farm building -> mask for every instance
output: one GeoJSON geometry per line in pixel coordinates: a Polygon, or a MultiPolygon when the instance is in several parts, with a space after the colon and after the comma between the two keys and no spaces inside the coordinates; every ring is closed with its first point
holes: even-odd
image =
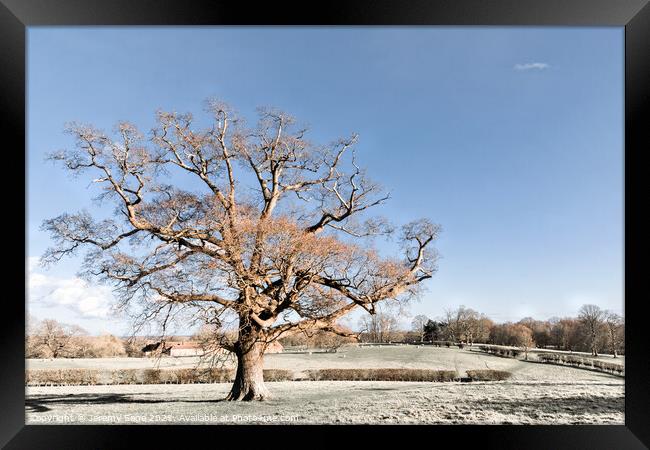
{"type": "Polygon", "coordinates": [[[169,342],[169,352],[170,356],[174,357],[185,356],[199,356],[204,354],[204,351],[198,342],[186,342],[180,341],[182,342],[169,342]]]}

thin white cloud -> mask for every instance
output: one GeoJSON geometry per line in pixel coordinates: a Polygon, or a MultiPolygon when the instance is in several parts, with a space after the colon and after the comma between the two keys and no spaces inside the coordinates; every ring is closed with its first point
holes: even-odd
{"type": "Polygon", "coordinates": [[[37,266],[32,262],[38,258],[30,257],[28,263],[29,271],[27,284],[30,304],[40,304],[47,307],[61,306],[70,309],[82,317],[87,318],[105,318],[109,316],[113,298],[110,288],[103,286],[93,286],[79,278],[58,278],[36,272],[37,266]]]}
{"type": "Polygon", "coordinates": [[[514,67],[515,70],[520,71],[539,70],[543,70],[547,69],[551,66],[550,65],[546,63],[535,62],[533,63],[515,64],[514,67]]]}
{"type": "Polygon", "coordinates": [[[39,257],[37,257],[31,256],[27,258],[28,269],[30,273],[35,269],[38,267],[40,259],[39,257]]]}

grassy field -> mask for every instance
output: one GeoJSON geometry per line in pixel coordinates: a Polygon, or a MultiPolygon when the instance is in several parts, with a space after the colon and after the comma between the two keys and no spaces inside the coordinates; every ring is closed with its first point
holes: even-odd
{"type": "MultiPolygon", "coordinates": [[[[275,382],[267,383],[274,399],[261,403],[236,403],[219,401],[229,390],[229,384],[29,387],[27,391],[27,423],[369,423],[514,423],[519,424],[624,423],[624,378],[570,367],[532,363],[464,350],[430,347],[347,347],[337,353],[271,354],[265,357],[265,368],[294,370],[297,375],[303,370],[329,368],[416,368],[457,370],[462,377],[467,370],[488,368],[513,372],[509,381],[460,383],[305,381],[275,382]]],[[[110,359],[62,360],[31,360],[26,363],[30,369],[82,367],[115,369],[155,367],[155,361],[147,359],[114,358],[110,359]]],[[[160,367],[192,367],[196,358],[165,358],[160,360],[160,367]]]]}
{"type": "MultiPolygon", "coordinates": [[[[514,379],[529,380],[570,380],[578,369],[548,365],[542,366],[508,358],[502,358],[471,350],[467,347],[462,350],[455,348],[441,348],[429,346],[380,346],[344,347],[336,353],[315,352],[310,353],[289,353],[269,354],[265,356],[265,369],[286,369],[298,372],[311,369],[340,368],[407,368],[457,370],[462,377],[466,370],[481,369],[507,370],[513,373],[514,379]]],[[[51,369],[84,368],[102,369],[181,368],[195,367],[199,362],[199,357],[164,357],[159,359],[144,358],[33,359],[27,360],[27,369],[51,369]]],[[[624,360],[618,357],[616,362],[620,363],[624,360]]],[[[611,363],[615,360],[605,359],[611,363]]]]}

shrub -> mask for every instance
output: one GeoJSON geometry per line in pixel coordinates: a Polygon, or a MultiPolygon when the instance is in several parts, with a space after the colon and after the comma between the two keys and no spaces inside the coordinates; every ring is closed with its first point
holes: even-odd
{"type": "Polygon", "coordinates": [[[489,370],[485,369],[483,370],[467,370],[467,376],[473,381],[500,381],[505,380],[511,377],[511,373],[507,371],[495,370],[489,370]]]}
{"type": "Polygon", "coordinates": [[[505,347],[490,345],[482,345],[478,347],[480,351],[499,356],[510,358],[516,358],[523,352],[519,349],[509,348],[505,347]]]}
{"type": "Polygon", "coordinates": [[[624,371],[623,365],[607,362],[591,359],[593,358],[582,357],[575,355],[571,355],[555,353],[541,353],[536,356],[541,362],[555,364],[562,364],[582,368],[592,369],[604,372],[610,372],[616,374],[622,375],[624,371]]]}
{"type": "Polygon", "coordinates": [[[46,385],[89,385],[98,384],[98,379],[99,371],[94,369],[51,369],[49,370],[30,370],[26,371],[26,384],[39,386],[46,385]]]}
{"type": "Polygon", "coordinates": [[[175,370],[180,383],[188,384],[197,383],[217,383],[230,382],[234,380],[235,370],[219,368],[209,368],[207,369],[179,369],[175,370]]]}
{"type": "Polygon", "coordinates": [[[275,369],[265,369],[263,372],[263,377],[265,381],[273,382],[274,381],[288,381],[293,379],[293,371],[289,370],[275,369]]]}
{"type": "Polygon", "coordinates": [[[457,344],[459,349],[463,349],[465,345],[464,343],[459,343],[457,344]]]}
{"type": "Polygon", "coordinates": [[[170,370],[166,369],[149,369],[153,371],[146,375],[145,374],[145,379],[149,379],[152,384],[179,384],[179,379],[178,372],[184,369],[174,369],[170,370]]]}
{"type": "Polygon", "coordinates": [[[194,369],[186,369],[175,372],[182,382],[187,384],[202,383],[221,382],[228,381],[227,377],[228,373],[222,369],[216,368],[211,368],[202,370],[194,369]]]}
{"type": "Polygon", "coordinates": [[[179,384],[185,384],[192,383],[196,382],[197,376],[196,369],[192,368],[177,368],[172,369],[166,369],[160,371],[160,383],[179,384]]]}
{"type": "Polygon", "coordinates": [[[201,369],[193,368],[188,368],[184,369],[175,369],[169,373],[170,379],[177,383],[184,384],[204,383],[223,382],[226,374],[224,374],[222,369],[214,368],[201,369]]]}
{"type": "Polygon", "coordinates": [[[137,369],[120,369],[111,371],[110,384],[138,384],[139,382],[137,375],[137,369]]]}
{"type": "Polygon", "coordinates": [[[60,371],[62,383],[70,385],[88,385],[97,384],[97,379],[98,371],[93,369],[64,369],[60,371]]]}
{"type": "Polygon", "coordinates": [[[234,381],[235,377],[235,371],[231,369],[224,369],[212,368],[210,371],[210,382],[229,382],[234,381]]]}
{"type": "Polygon", "coordinates": [[[160,384],[161,382],[161,375],[160,377],[161,371],[158,369],[145,369],[143,372],[143,380],[144,384],[160,384]]]}

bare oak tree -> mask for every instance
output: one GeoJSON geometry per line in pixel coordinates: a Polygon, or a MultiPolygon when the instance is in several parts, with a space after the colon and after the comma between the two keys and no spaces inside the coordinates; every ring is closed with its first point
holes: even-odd
{"type": "Polygon", "coordinates": [[[531,329],[525,325],[521,324],[513,324],[510,328],[512,334],[513,344],[514,345],[523,349],[525,354],[525,360],[528,360],[528,353],[530,348],[534,347],[535,343],[533,339],[533,333],[531,329]]]}
{"type": "Polygon", "coordinates": [[[474,338],[478,331],[480,315],[474,310],[461,305],[456,309],[446,309],[445,314],[446,328],[447,338],[455,342],[458,341],[473,344],[474,338]]]}
{"type": "Polygon", "coordinates": [[[79,344],[78,338],[87,334],[80,326],[64,324],[52,319],[43,319],[36,327],[30,337],[34,342],[34,346],[40,349],[43,356],[54,358],[70,356],[75,356],[79,344]]]}
{"type": "Polygon", "coordinates": [[[592,356],[598,356],[598,349],[599,341],[602,335],[603,327],[604,311],[602,310],[596,305],[587,304],[582,306],[579,311],[579,319],[584,328],[587,335],[592,356]]]}
{"type": "Polygon", "coordinates": [[[619,315],[611,311],[605,311],[604,316],[604,322],[607,332],[607,336],[610,349],[614,358],[617,358],[618,349],[623,341],[623,318],[619,315]]]}
{"type": "Polygon", "coordinates": [[[390,308],[379,307],[375,309],[371,315],[365,315],[360,318],[359,323],[359,327],[366,341],[373,343],[389,343],[393,338],[398,327],[398,321],[396,313],[390,308]]]}
{"type": "Polygon", "coordinates": [[[416,315],[413,319],[411,323],[412,330],[418,334],[421,342],[423,342],[424,338],[425,330],[425,325],[429,322],[429,318],[424,315],[416,315]]]}
{"type": "Polygon", "coordinates": [[[261,400],[270,396],[262,377],[264,347],[279,337],[308,329],[351,335],[336,322],[351,311],[362,308],[372,314],[377,303],[389,299],[403,301],[417,294],[419,285],[435,273],[436,254],[432,247],[440,228],[426,219],[402,225],[401,244],[405,257],[382,257],[367,240],[392,230],[386,221],[367,212],[388,199],[378,185],[369,180],[357,163],[354,152],[356,135],[327,146],[312,145],[306,138],[306,129],[299,127],[291,117],[273,109],[260,109],[257,125],[248,128],[227,105],[216,101],[207,101],[210,124],[202,128],[196,125],[192,115],[158,111],[156,128],[146,138],[130,123],[120,123],[111,135],[90,126],[74,124],[67,129],[76,139],[76,148],[50,156],[75,175],[87,174],[101,190],[99,200],[115,205],[114,218],[94,218],[87,212],[65,213],[43,223],[56,242],[45,254],[42,261],[52,263],[85,247],[84,275],[114,285],[120,308],[140,314],[137,324],[159,319],[163,330],[171,320],[191,316],[214,326],[234,316],[238,324],[237,338],[219,343],[237,356],[237,375],[228,400],[261,400]]]}

